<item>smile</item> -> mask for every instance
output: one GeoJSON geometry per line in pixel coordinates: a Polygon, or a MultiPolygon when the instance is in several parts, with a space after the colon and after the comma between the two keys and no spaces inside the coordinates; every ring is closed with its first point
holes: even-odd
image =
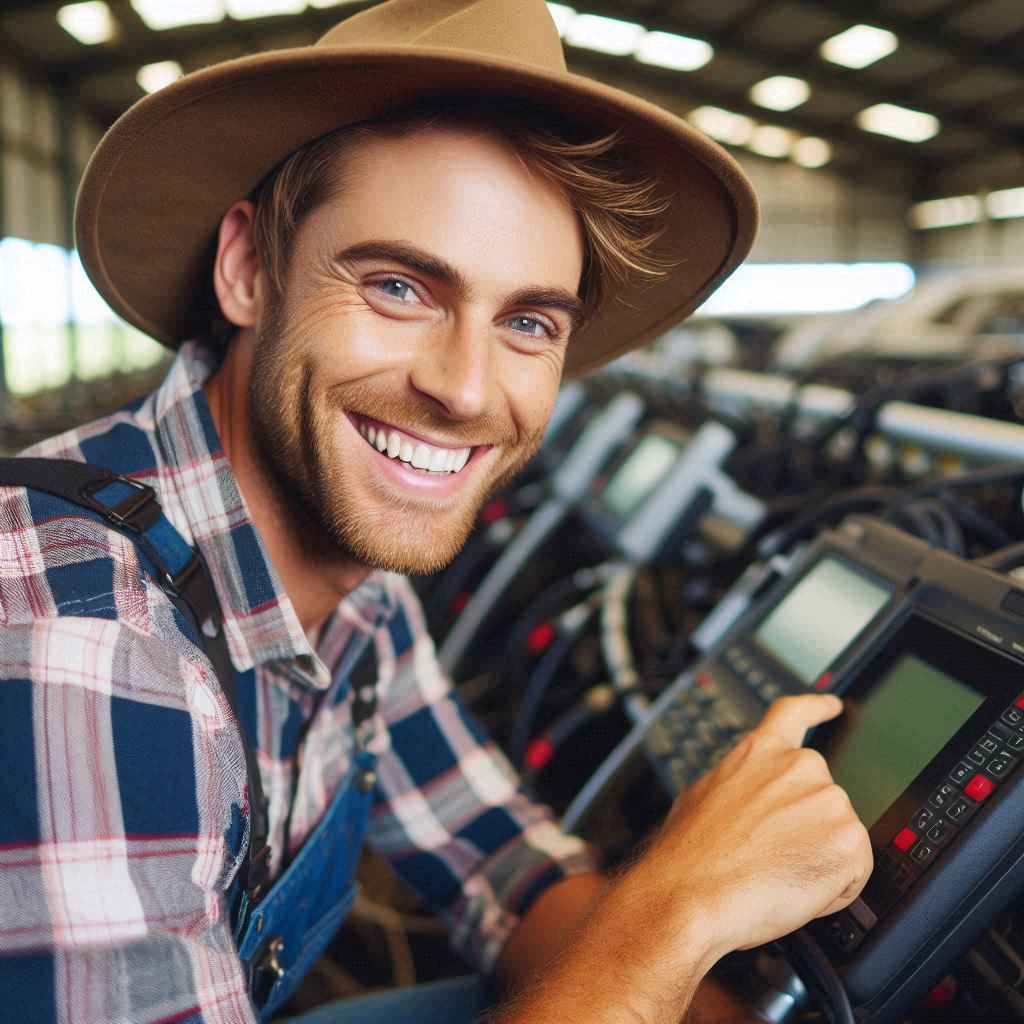
{"type": "Polygon", "coordinates": [[[455,474],[463,470],[473,451],[473,447],[453,448],[433,446],[409,435],[392,426],[372,423],[359,418],[358,429],[362,437],[381,454],[393,460],[399,461],[417,469],[440,476],[455,474]]]}

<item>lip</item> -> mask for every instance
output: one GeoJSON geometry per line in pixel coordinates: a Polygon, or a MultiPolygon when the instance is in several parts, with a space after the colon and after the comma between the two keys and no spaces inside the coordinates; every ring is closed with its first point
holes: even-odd
{"type": "MultiPolygon", "coordinates": [[[[410,494],[439,499],[451,498],[464,488],[475,474],[477,465],[491,450],[491,446],[483,445],[474,447],[469,459],[461,471],[449,474],[430,474],[424,471],[413,469],[397,459],[392,459],[378,451],[366,441],[359,432],[359,421],[381,427],[390,426],[379,421],[346,413],[344,417],[374,471],[395,488],[410,494]]],[[[438,444],[402,428],[404,433],[435,447],[452,447],[438,444]]],[[[459,448],[472,447],[460,444],[459,448]]]]}

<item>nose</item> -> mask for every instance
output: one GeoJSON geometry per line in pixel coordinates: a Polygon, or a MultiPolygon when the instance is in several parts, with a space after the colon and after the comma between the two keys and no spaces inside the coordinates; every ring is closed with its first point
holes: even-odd
{"type": "Polygon", "coordinates": [[[429,339],[424,338],[413,364],[410,376],[412,385],[417,391],[439,405],[451,419],[466,421],[479,417],[487,411],[494,382],[491,355],[491,339],[486,326],[473,324],[469,318],[460,318],[437,329],[429,339]]]}

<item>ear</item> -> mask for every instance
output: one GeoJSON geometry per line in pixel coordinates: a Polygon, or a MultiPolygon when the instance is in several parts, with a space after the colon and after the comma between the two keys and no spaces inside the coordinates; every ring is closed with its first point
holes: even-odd
{"type": "Polygon", "coordinates": [[[252,234],[254,208],[251,202],[244,200],[236,203],[225,213],[219,228],[217,253],[214,264],[214,287],[222,313],[228,321],[238,327],[252,327],[256,325],[262,310],[264,290],[257,253],[252,234]]]}

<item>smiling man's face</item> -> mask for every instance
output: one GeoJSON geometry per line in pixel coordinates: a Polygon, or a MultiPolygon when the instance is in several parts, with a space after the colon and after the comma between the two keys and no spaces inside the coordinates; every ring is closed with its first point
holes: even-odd
{"type": "Polygon", "coordinates": [[[285,276],[284,296],[260,321],[250,387],[250,412],[262,463],[285,501],[301,505],[299,520],[320,532],[313,545],[327,544],[364,565],[407,573],[430,573],[448,563],[464,543],[487,496],[521,469],[539,446],[558,389],[568,339],[580,308],[576,296],[585,255],[579,221],[564,194],[527,168],[499,134],[431,127],[400,138],[379,137],[361,141],[348,154],[343,193],[310,214],[298,231],[285,276]]]}

